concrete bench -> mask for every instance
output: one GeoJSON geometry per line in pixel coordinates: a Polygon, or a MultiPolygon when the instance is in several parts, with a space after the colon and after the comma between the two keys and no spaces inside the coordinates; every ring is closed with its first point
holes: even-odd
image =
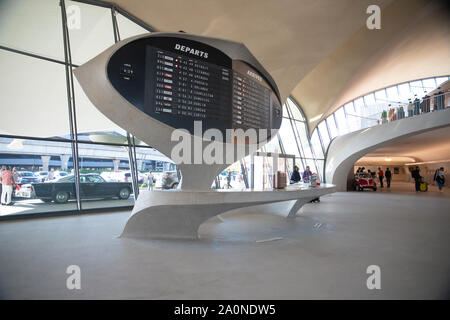
{"type": "Polygon", "coordinates": [[[285,216],[292,219],[301,207],[312,200],[321,196],[335,192],[335,185],[325,184],[315,187],[301,185],[292,185],[280,190],[182,190],[172,190],[166,191],[158,190],[141,192],[138,199],[122,233],[121,237],[157,239],[198,239],[198,229],[203,222],[217,215],[240,208],[248,208],[255,212],[272,213],[285,216]],[[277,207],[269,205],[277,202],[277,207]]]}

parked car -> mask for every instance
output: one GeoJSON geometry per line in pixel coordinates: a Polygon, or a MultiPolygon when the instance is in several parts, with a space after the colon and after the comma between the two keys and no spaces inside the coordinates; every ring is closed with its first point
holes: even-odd
{"type": "Polygon", "coordinates": [[[18,184],[20,185],[24,184],[35,183],[39,182],[39,179],[35,176],[33,172],[27,171],[18,171],[19,177],[19,179],[18,184]]]}
{"type": "Polygon", "coordinates": [[[54,180],[69,175],[69,173],[64,171],[54,171],[54,180]]]}
{"type": "Polygon", "coordinates": [[[14,191],[14,196],[18,198],[34,198],[35,196],[34,188],[32,184],[24,184],[22,185],[17,185],[14,191]]]}
{"type": "Polygon", "coordinates": [[[162,179],[162,183],[161,187],[164,189],[175,189],[177,188],[179,183],[178,176],[176,171],[167,171],[163,173],[162,179]]]}
{"type": "MultiPolygon", "coordinates": [[[[80,174],[80,196],[82,199],[97,198],[110,198],[117,197],[120,199],[125,200],[129,198],[132,191],[132,186],[131,182],[107,182],[99,174],[80,174]]],[[[70,199],[75,199],[75,176],[71,174],[55,180],[43,183],[37,183],[31,184],[35,193],[35,197],[40,199],[45,202],[55,201],[57,203],[65,203],[70,199]]]]}
{"type": "Polygon", "coordinates": [[[365,189],[371,189],[375,192],[377,190],[377,186],[375,181],[371,175],[372,174],[366,173],[360,173],[355,175],[355,181],[354,183],[356,192],[357,191],[362,191],[365,189]]]}
{"type": "MultiPolygon", "coordinates": [[[[132,176],[130,171],[116,171],[114,172],[105,172],[101,173],[101,175],[106,181],[121,182],[132,182],[132,176]]],[[[145,177],[141,174],[139,172],[138,176],[138,180],[139,184],[141,184],[145,183],[145,177]]]]}
{"type": "Polygon", "coordinates": [[[35,172],[34,174],[38,179],[39,181],[37,182],[44,182],[48,174],[48,171],[37,171],[39,172],[35,172]]]}

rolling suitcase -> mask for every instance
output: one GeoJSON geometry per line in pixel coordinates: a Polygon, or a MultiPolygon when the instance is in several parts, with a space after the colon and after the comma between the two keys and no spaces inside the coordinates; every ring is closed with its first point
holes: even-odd
{"type": "Polygon", "coordinates": [[[273,176],[273,185],[275,189],[282,189],[286,187],[286,173],[281,171],[277,171],[276,175],[273,176]]]}

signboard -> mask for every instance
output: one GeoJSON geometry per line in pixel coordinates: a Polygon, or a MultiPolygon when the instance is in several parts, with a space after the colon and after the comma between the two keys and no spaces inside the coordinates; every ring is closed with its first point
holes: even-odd
{"type": "Polygon", "coordinates": [[[111,57],[107,66],[107,72],[110,82],[119,93],[132,104],[153,118],[173,128],[183,128],[193,133],[194,121],[202,121],[202,131],[212,128],[220,129],[225,136],[225,129],[279,129],[282,118],[281,103],[276,90],[264,75],[245,61],[231,58],[221,50],[203,42],[184,38],[180,33],[180,37],[154,36],[135,40],[118,49],[111,57]]]}

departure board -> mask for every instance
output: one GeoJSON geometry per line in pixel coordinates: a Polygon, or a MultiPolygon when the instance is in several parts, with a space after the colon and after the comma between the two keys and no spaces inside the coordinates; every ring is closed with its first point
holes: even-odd
{"type": "Polygon", "coordinates": [[[127,44],[112,55],[108,67],[108,76],[112,84],[128,101],[151,117],[174,128],[181,128],[193,133],[194,121],[201,121],[203,131],[213,128],[218,129],[225,135],[227,129],[278,129],[281,123],[282,111],[280,101],[273,88],[260,72],[243,60],[233,59],[222,51],[203,42],[175,37],[154,37],[150,36],[127,44]]]}
{"type": "Polygon", "coordinates": [[[189,57],[172,53],[168,51],[153,47],[147,46],[147,56],[148,60],[153,62],[150,71],[152,75],[148,78],[153,80],[148,83],[150,93],[148,103],[152,106],[155,113],[159,114],[163,113],[177,117],[188,117],[196,120],[215,121],[221,121],[230,118],[230,113],[232,78],[231,70],[189,57]]]}

